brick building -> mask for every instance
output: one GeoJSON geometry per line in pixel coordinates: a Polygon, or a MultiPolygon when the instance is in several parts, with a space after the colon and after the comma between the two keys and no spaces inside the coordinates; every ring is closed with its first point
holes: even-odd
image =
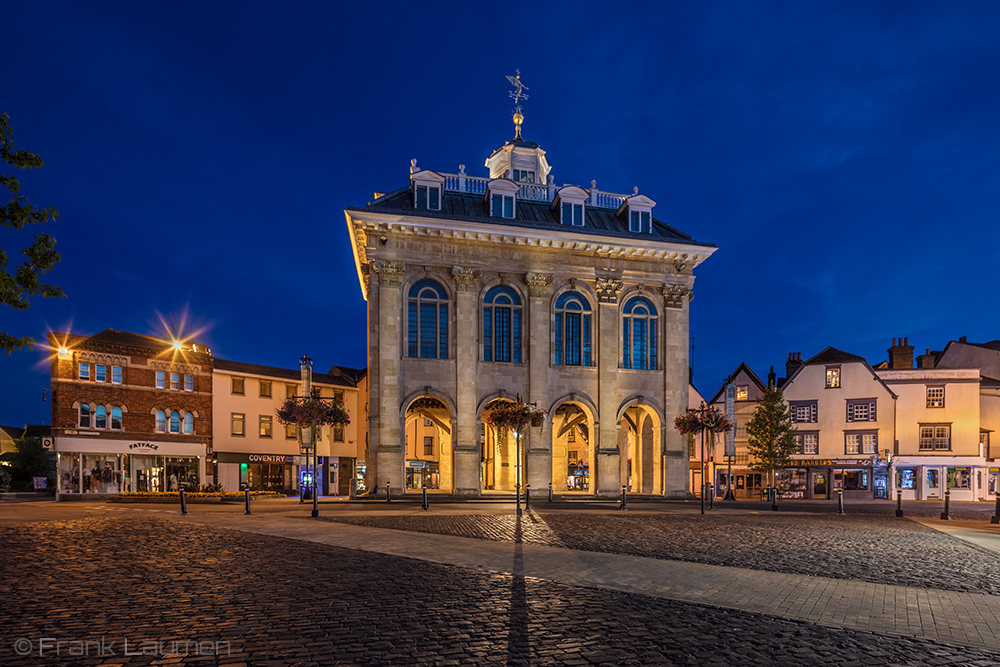
{"type": "Polygon", "coordinates": [[[126,491],[165,491],[194,487],[205,482],[206,462],[212,451],[212,354],[205,346],[189,341],[174,341],[109,329],[90,337],[64,333],[50,333],[52,400],[51,407],[52,429],[51,447],[57,456],[57,498],[62,499],[111,495],[126,491]]]}

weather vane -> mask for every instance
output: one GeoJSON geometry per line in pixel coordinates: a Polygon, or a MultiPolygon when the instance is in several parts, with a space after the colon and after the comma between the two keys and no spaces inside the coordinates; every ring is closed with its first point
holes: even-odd
{"type": "Polygon", "coordinates": [[[529,99],[525,91],[529,89],[520,82],[520,72],[518,68],[515,76],[508,76],[506,77],[512,86],[514,86],[514,90],[509,93],[510,97],[514,99],[515,103],[514,113],[520,113],[521,109],[520,101],[529,99]]]}

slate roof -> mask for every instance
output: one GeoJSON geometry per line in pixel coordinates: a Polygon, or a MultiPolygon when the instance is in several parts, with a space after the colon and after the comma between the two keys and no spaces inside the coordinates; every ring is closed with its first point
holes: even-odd
{"type": "Polygon", "coordinates": [[[741,371],[745,372],[747,375],[758,387],[762,391],[766,390],[766,386],[745,362],[741,362],[717,391],[708,403],[710,405],[716,403],[720,398],[724,398],[723,393],[727,384],[734,381],[741,371]]]}
{"type": "MultiPolygon", "coordinates": [[[[288,369],[226,360],[215,358],[213,367],[218,370],[280,378],[301,381],[301,372],[297,369],[288,369]]],[[[313,382],[317,383],[349,387],[356,387],[358,382],[343,374],[327,374],[313,373],[312,378],[313,382]]]]}
{"type": "Polygon", "coordinates": [[[861,362],[867,365],[867,361],[863,357],[856,355],[831,347],[827,347],[821,352],[806,361],[801,365],[821,365],[843,363],[852,363],[861,362]]]}
{"type": "Polygon", "coordinates": [[[551,209],[551,203],[517,199],[515,219],[491,217],[489,207],[483,194],[462,193],[446,191],[442,194],[441,211],[415,210],[411,188],[404,187],[384,195],[370,202],[365,207],[347,207],[347,210],[403,214],[436,219],[464,220],[506,227],[542,228],[626,239],[654,239],[715,248],[715,244],[696,241],[689,235],[654,217],[652,224],[652,230],[650,234],[630,232],[625,221],[615,216],[614,210],[586,205],[584,227],[573,227],[561,224],[559,211],[551,209]]]}
{"type": "MultiPolygon", "coordinates": [[[[138,348],[161,352],[169,349],[172,345],[171,341],[158,337],[134,333],[118,331],[111,328],[84,339],[90,343],[97,343],[117,346],[138,348]]],[[[201,343],[196,343],[201,353],[207,353],[208,348],[201,343]]]]}

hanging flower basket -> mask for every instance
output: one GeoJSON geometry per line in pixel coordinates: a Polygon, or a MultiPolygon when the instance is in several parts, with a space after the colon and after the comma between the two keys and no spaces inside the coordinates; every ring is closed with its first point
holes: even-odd
{"type": "Polygon", "coordinates": [[[547,410],[535,409],[519,400],[514,402],[500,402],[494,404],[486,418],[486,423],[502,431],[510,430],[519,431],[526,426],[542,428],[547,410]]]}
{"type": "Polygon", "coordinates": [[[298,399],[289,397],[276,411],[278,421],[285,425],[292,424],[305,428],[317,426],[331,426],[342,427],[350,424],[349,414],[344,410],[342,402],[325,400],[313,397],[298,399]]]}
{"type": "Polygon", "coordinates": [[[675,418],[675,428],[683,434],[697,434],[704,430],[711,434],[720,433],[726,433],[734,427],[725,414],[713,408],[705,410],[696,410],[690,409],[675,418]]]}

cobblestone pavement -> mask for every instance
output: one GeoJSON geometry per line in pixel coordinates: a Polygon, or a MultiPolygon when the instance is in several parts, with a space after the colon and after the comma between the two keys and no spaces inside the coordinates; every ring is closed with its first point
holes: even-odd
{"type": "MultiPolygon", "coordinates": [[[[1000,559],[996,554],[908,520],[882,516],[761,514],[725,515],[607,515],[544,514],[531,511],[523,523],[522,542],[596,552],[621,554],[915,587],[1000,595],[1000,559]]],[[[413,531],[491,540],[514,541],[515,517],[507,515],[465,516],[327,516],[325,520],[378,528],[413,531]]]]}
{"type": "Polygon", "coordinates": [[[0,596],[4,610],[0,664],[13,666],[54,664],[83,665],[195,664],[200,665],[461,665],[465,664],[544,665],[800,665],[807,662],[834,665],[997,665],[1000,655],[930,642],[851,631],[633,595],[569,586],[521,576],[489,573],[395,557],[161,519],[122,517],[1,526],[0,596]],[[208,655],[166,655],[187,641],[198,641],[208,655]],[[42,637],[67,643],[49,647],[39,656],[42,637]],[[124,655],[124,639],[132,653],[159,651],[160,655],[124,655]],[[71,655],[86,648],[90,656],[71,655]]]}

